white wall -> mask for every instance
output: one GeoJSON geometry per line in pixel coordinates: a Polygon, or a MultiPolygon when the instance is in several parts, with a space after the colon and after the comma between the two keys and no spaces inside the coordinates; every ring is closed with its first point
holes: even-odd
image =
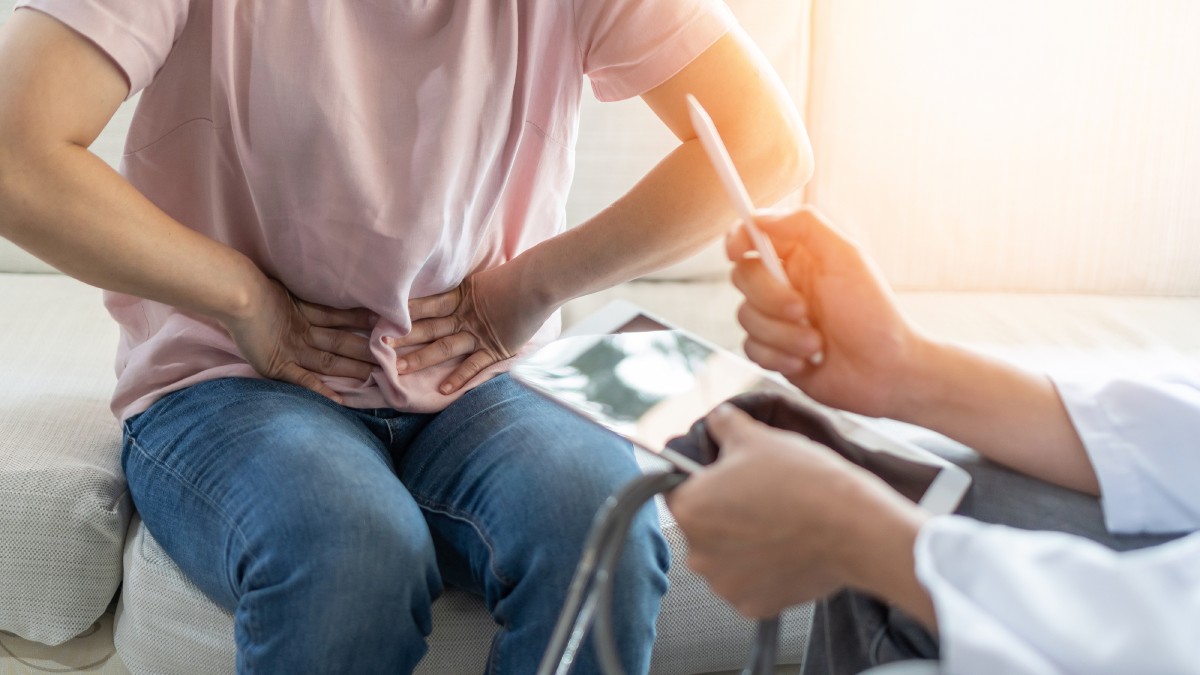
{"type": "Polygon", "coordinates": [[[818,165],[807,197],[863,240],[893,282],[903,288],[1028,290],[1200,295],[1200,3],[1188,0],[817,0],[814,15],[814,60],[807,118],[818,165]]]}

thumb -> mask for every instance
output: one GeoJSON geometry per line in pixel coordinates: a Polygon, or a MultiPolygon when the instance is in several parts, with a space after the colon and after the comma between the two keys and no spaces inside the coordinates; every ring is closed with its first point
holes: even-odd
{"type": "Polygon", "coordinates": [[[766,212],[756,218],[756,223],[772,240],[780,249],[781,256],[784,250],[790,251],[796,246],[802,247],[819,260],[826,262],[841,262],[856,255],[857,246],[851,238],[835,226],[822,214],[811,206],[806,206],[798,211],[782,214],[766,212]]]}
{"type": "Polygon", "coordinates": [[[739,453],[747,449],[747,436],[763,425],[745,412],[730,403],[722,403],[707,416],[705,423],[708,431],[719,447],[722,456],[739,453]]]}

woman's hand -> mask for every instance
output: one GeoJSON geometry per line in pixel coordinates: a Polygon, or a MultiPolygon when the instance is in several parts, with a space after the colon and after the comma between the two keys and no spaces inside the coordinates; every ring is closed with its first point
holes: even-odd
{"type": "Polygon", "coordinates": [[[401,374],[417,371],[457,358],[467,357],[439,386],[439,393],[451,395],[488,366],[512,357],[527,343],[553,312],[554,308],[531,308],[530,294],[521,292],[519,284],[520,268],[511,263],[472,274],[456,288],[444,293],[411,300],[408,304],[413,327],[406,336],[385,338],[385,343],[395,348],[420,347],[397,358],[397,372],[401,374]]]}
{"type": "Polygon", "coordinates": [[[770,237],[782,259],[791,284],[787,287],[775,280],[753,254],[753,247],[744,229],[739,229],[727,242],[728,257],[736,263],[732,282],[746,297],[737,317],[749,335],[744,346],[747,356],[767,369],[777,371],[818,401],[831,406],[873,416],[893,416],[902,401],[925,342],[899,313],[894,297],[877,269],[858,247],[812,209],[804,209],[795,213],[761,216],[755,223],[770,237]],[[823,358],[817,365],[810,361],[811,356],[823,351],[823,358]]]}
{"type": "Polygon", "coordinates": [[[268,378],[293,383],[342,403],[342,398],[322,381],[321,375],[339,376],[366,381],[377,364],[370,351],[368,338],[354,331],[370,331],[379,318],[366,309],[337,309],[306,302],[295,297],[279,282],[265,278],[249,308],[240,318],[225,318],[221,322],[236,343],[242,355],[259,374],[268,378]]]}

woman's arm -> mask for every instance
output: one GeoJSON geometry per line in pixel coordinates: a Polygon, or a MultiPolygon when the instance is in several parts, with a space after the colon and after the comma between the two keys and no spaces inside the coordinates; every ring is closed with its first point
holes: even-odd
{"type": "Polygon", "coordinates": [[[301,303],[264,275],[247,257],[182,225],[165,214],[88,149],[130,90],[122,70],[96,46],[52,17],[25,8],[14,13],[0,31],[0,175],[0,234],[66,273],[91,285],[160,302],[219,321],[232,335],[245,356],[262,375],[294,382],[336,398],[313,371],[364,378],[372,372],[365,338],[329,327],[367,328],[372,319],[365,311],[342,311],[301,303]]]}
{"type": "Polygon", "coordinates": [[[742,30],[732,30],[676,75],[641,97],[682,143],[620,199],[588,221],[526,252],[524,262],[532,271],[531,288],[547,306],[555,308],[572,299],[627,281],[682,259],[724,233],[737,217],[690,124],[685,96],[692,93],[709,112],[756,204],[770,205],[807,182],[813,171],[812,151],[805,129],[784,87],[765,58],[742,30]]]}
{"type": "Polygon", "coordinates": [[[642,97],[682,143],[620,199],[588,221],[560,235],[536,245],[503,266],[477,274],[460,288],[443,295],[415,300],[410,305],[414,326],[411,334],[392,343],[397,346],[433,343],[404,357],[398,369],[411,372],[462,355],[471,355],[445,382],[443,392],[455,391],[483,368],[514,353],[558,307],[572,299],[624,282],[686,257],[720,235],[737,218],[692,129],[687,112],[685,95],[693,94],[709,112],[756,204],[771,204],[803,184],[813,172],[812,151],[799,116],[770,65],[741,30],[735,28],[674,76],[642,97]]]}

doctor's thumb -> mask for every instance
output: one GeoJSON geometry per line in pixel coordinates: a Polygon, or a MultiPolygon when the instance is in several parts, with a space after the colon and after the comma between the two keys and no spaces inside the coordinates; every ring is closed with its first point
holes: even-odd
{"type": "Polygon", "coordinates": [[[740,409],[729,403],[722,403],[706,417],[705,424],[708,432],[719,447],[721,456],[744,451],[747,444],[743,442],[754,430],[760,423],[740,409]]]}

